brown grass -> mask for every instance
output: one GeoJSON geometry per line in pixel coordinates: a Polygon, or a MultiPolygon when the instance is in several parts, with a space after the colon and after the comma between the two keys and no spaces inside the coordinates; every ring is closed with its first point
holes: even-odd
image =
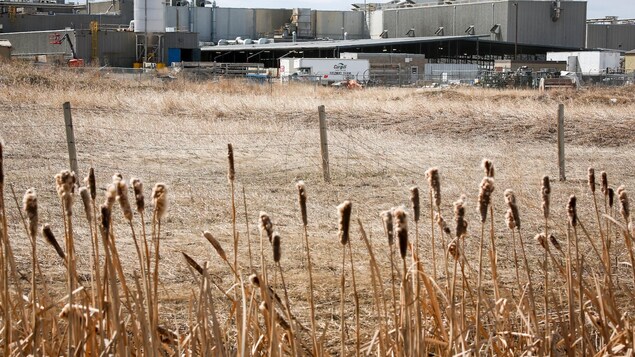
{"type": "MultiPolygon", "coordinates": [[[[445,90],[379,89],[352,91],[291,85],[261,86],[238,81],[201,82],[117,79],[102,75],[32,69],[3,64],[0,86],[0,136],[3,140],[5,181],[21,193],[32,186],[38,191],[39,221],[48,223],[60,242],[65,232],[53,176],[68,165],[61,103],[71,101],[79,158],[79,178],[95,166],[97,198],[101,203],[112,173],[141,177],[147,186],[164,181],[169,189],[169,208],[161,223],[161,252],[159,284],[160,326],[185,335],[201,312],[195,303],[207,281],[221,326],[240,326],[229,313],[228,300],[211,281],[226,292],[234,283],[234,275],[211,247],[200,240],[201,230],[210,231],[223,247],[234,243],[227,176],[227,142],[233,145],[237,188],[244,188],[251,237],[258,237],[258,211],[268,211],[276,230],[283,236],[281,265],[295,322],[283,308],[274,316],[287,321],[287,334],[304,334],[297,323],[311,327],[307,294],[308,273],[303,260],[303,231],[295,181],[303,179],[309,192],[307,233],[313,268],[315,318],[320,346],[336,355],[340,350],[338,275],[340,271],[337,204],[347,199],[353,202],[353,219],[360,219],[376,254],[371,264],[366,246],[357,244],[361,233],[350,229],[359,308],[361,345],[366,348],[381,325],[381,337],[391,342],[390,331],[394,326],[390,287],[392,283],[390,253],[378,213],[395,206],[408,204],[410,186],[425,184],[425,169],[439,166],[442,184],[441,214],[451,216],[451,203],[465,193],[466,221],[479,222],[477,186],[482,177],[481,158],[488,157],[497,165],[496,187],[514,189],[523,223],[523,234],[526,238],[545,231],[540,179],[544,174],[557,178],[555,116],[559,101],[566,104],[567,182],[551,182],[549,233],[565,246],[567,231],[566,201],[572,193],[578,198],[577,215],[592,238],[599,242],[600,231],[587,181],[587,167],[609,172],[611,186],[634,187],[632,130],[635,93],[631,88],[586,90],[578,92],[489,91],[465,88],[445,90]],[[325,104],[328,118],[332,184],[324,184],[321,178],[317,105],[325,104]],[[382,274],[381,289],[388,304],[386,321],[374,312],[377,308],[373,263],[382,274]],[[197,262],[205,274],[191,274],[181,252],[197,262]]],[[[518,315],[513,298],[523,295],[514,272],[514,259],[508,254],[498,254],[497,280],[506,301],[493,301],[493,282],[489,267],[483,268],[481,342],[482,353],[494,353],[504,338],[518,352],[534,348],[520,335],[496,335],[493,330],[532,335],[534,342],[543,336],[518,315]],[[508,321],[491,311],[511,311],[508,321]]],[[[585,263],[562,275],[563,255],[556,249],[549,251],[550,287],[549,308],[555,310],[549,323],[562,334],[553,337],[554,355],[565,353],[561,342],[567,319],[567,291],[572,291],[578,321],[579,297],[603,287],[603,268],[595,261],[593,248],[580,229],[579,248],[585,263]],[[578,271],[585,272],[582,293],[579,286],[565,287],[578,280],[578,271]]],[[[475,224],[457,247],[461,251],[453,300],[456,304],[453,353],[473,347],[473,330],[478,254],[478,228],[475,224]]],[[[600,202],[600,219],[609,245],[612,296],[601,296],[623,313],[635,308],[629,294],[635,291],[626,240],[617,224],[608,223],[600,202]]],[[[122,271],[130,289],[136,291],[134,271],[139,269],[132,237],[119,209],[113,209],[114,230],[122,271]]],[[[49,286],[47,294],[57,300],[66,295],[66,268],[55,250],[39,245],[38,260],[44,274],[37,279],[49,286]]],[[[17,271],[25,274],[31,270],[31,246],[22,244],[25,234],[18,212],[5,192],[7,234],[13,246],[17,271]]],[[[91,273],[91,231],[76,200],[73,218],[76,264],[79,284],[91,273]]],[[[541,245],[525,241],[527,264],[532,270],[538,320],[544,319],[542,310],[544,251],[541,245]]],[[[441,295],[428,293],[423,279],[422,315],[426,317],[429,352],[444,349],[428,340],[443,337],[434,321],[434,303],[438,297],[443,321],[448,305],[441,295]]],[[[421,210],[421,272],[411,266],[409,274],[432,273],[430,212],[421,210]]],[[[586,334],[598,344],[585,344],[599,350],[611,339],[610,332],[589,322],[595,314],[610,320],[615,311],[600,311],[590,297],[586,334]]],[[[356,339],[353,288],[347,286],[346,349],[354,353],[356,339]]],[[[496,250],[509,253],[512,243],[501,212],[494,213],[496,250]]],[[[238,263],[247,281],[247,225],[236,221],[239,236],[238,263]]],[[[441,267],[441,258],[435,283],[444,289],[456,274],[441,267]]],[[[492,203],[499,208],[505,204],[501,193],[492,195],[492,203]]],[[[612,217],[621,223],[620,202],[616,201],[612,217]]],[[[434,247],[438,257],[446,256],[445,247],[434,247]]],[[[312,338],[304,338],[305,347],[313,345],[312,338]]],[[[216,336],[210,321],[209,336],[216,336]]],[[[138,211],[133,220],[139,225],[138,211]]]]}

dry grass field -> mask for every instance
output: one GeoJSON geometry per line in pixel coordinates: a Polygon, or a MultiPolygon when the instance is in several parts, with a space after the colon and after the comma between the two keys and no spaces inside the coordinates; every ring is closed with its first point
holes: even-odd
{"type": "MultiPolygon", "coordinates": [[[[95,316],[99,333],[74,334],[73,346],[66,349],[65,319],[56,317],[67,302],[69,269],[38,233],[37,258],[42,273],[35,274],[39,299],[50,302],[49,314],[41,312],[41,326],[57,326],[57,336],[40,338],[40,354],[64,354],[73,349],[95,355],[104,350],[151,355],[156,351],[177,355],[339,354],[432,355],[468,355],[478,349],[482,355],[632,355],[635,278],[629,235],[618,228],[624,221],[616,195],[612,216],[617,224],[605,218],[604,194],[600,192],[600,171],[606,171],[611,189],[623,184],[630,193],[635,185],[635,92],[632,87],[588,88],[575,92],[502,91],[467,88],[438,89],[372,88],[351,91],[294,84],[255,84],[237,80],[206,81],[121,79],[102,73],[83,73],[0,64],[0,137],[2,141],[6,233],[16,265],[17,279],[7,276],[7,299],[12,301],[13,316],[31,316],[32,247],[21,218],[22,195],[31,187],[36,189],[40,224],[48,224],[64,248],[65,221],[54,176],[69,167],[62,103],[71,102],[81,185],[91,166],[96,174],[97,206],[101,205],[116,172],[128,183],[134,176],[145,183],[147,235],[153,230],[152,187],[159,181],[167,186],[168,211],[161,221],[157,321],[149,326],[160,326],[178,334],[174,341],[165,338],[163,347],[139,345],[146,335],[153,339],[159,333],[142,329],[144,289],[134,288],[140,260],[128,225],[117,203],[112,210],[112,238],[118,250],[121,276],[138,297],[122,297],[121,317],[130,340],[110,345],[98,338],[103,331],[114,333],[117,323],[95,316]],[[280,270],[274,268],[271,246],[265,236],[263,245],[269,283],[286,302],[280,274],[284,277],[290,313],[298,318],[289,328],[271,322],[257,308],[261,300],[271,301],[264,289],[253,289],[247,278],[253,271],[262,277],[260,212],[267,212],[281,239],[280,270]],[[380,212],[401,206],[408,212],[408,233],[412,246],[403,262],[394,243],[394,267],[380,212]],[[551,178],[551,212],[547,227],[564,248],[549,260],[549,287],[545,292],[544,249],[532,238],[545,230],[540,189],[544,174],[551,178]],[[350,258],[346,252],[343,332],[340,308],[342,263],[338,204],[351,201],[350,258]],[[440,173],[441,203],[438,209],[451,228],[451,235],[442,234],[432,220],[426,169],[437,167],[440,173]],[[495,165],[495,187],[491,197],[492,217],[482,227],[478,204],[485,157],[495,165]],[[305,181],[307,194],[307,233],[311,255],[315,322],[308,301],[309,277],[296,184],[305,181]],[[506,226],[504,190],[513,189],[518,206],[527,261],[524,265],[517,235],[506,226]],[[317,106],[326,106],[331,182],[322,181],[317,106]],[[558,103],[565,103],[566,182],[558,182],[556,116],[558,103]],[[459,267],[445,249],[456,234],[454,204],[463,194],[467,232],[460,240],[459,267]],[[587,234],[577,226],[577,245],[566,215],[570,195],[577,196],[577,215],[587,234]],[[236,223],[234,232],[227,146],[233,144],[236,223]],[[416,225],[410,201],[410,187],[419,186],[422,216],[416,225]],[[588,167],[596,168],[598,214],[587,181],[588,167]],[[201,232],[209,231],[226,251],[228,262],[223,261],[201,232]],[[490,257],[491,242],[495,242],[498,277],[493,280],[490,257]],[[199,275],[182,253],[208,268],[199,275]],[[481,275],[479,271],[481,228],[485,231],[481,275]],[[373,260],[362,237],[360,222],[373,250],[373,260]],[[233,274],[235,238],[239,274],[233,274]],[[570,246],[576,247],[576,259],[565,259],[570,246]],[[548,297],[549,318],[545,319],[544,296],[548,297]],[[605,258],[602,242],[612,241],[605,258]],[[532,275],[533,284],[527,284],[526,274],[532,275]]],[[[87,223],[81,199],[76,195],[72,216],[78,284],[91,292],[92,239],[100,229],[87,223]]],[[[15,319],[10,335],[5,320],[1,345],[5,354],[35,353],[29,345],[34,338],[26,324],[15,319]]],[[[141,218],[135,210],[132,225],[140,238],[141,218]]],[[[289,310],[278,313],[289,322],[289,310]]]]}

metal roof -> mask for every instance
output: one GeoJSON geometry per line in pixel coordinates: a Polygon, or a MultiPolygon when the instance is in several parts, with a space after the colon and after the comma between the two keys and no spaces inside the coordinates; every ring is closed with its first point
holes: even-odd
{"type": "Polygon", "coordinates": [[[201,47],[201,51],[227,52],[256,50],[289,50],[322,49],[351,48],[377,46],[382,46],[397,45],[455,40],[474,39],[482,37],[490,37],[490,35],[470,35],[466,36],[444,36],[416,37],[377,39],[345,40],[332,40],[316,41],[294,42],[283,42],[263,44],[244,44],[213,46],[205,46],[201,47]]]}

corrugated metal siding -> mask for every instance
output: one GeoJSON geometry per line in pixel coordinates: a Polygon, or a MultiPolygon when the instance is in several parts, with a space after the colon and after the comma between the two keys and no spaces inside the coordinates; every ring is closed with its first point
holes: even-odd
{"type": "Polygon", "coordinates": [[[587,24],[587,48],[604,48],[628,51],[635,49],[635,25],[631,24],[587,24]]]}
{"type": "Polygon", "coordinates": [[[561,1],[562,10],[561,17],[556,21],[551,20],[551,1],[521,1],[507,2],[508,8],[508,25],[506,40],[514,43],[516,36],[516,12],[514,3],[518,3],[518,42],[522,44],[532,44],[584,48],[586,36],[586,1],[561,1]]]}
{"type": "Polygon", "coordinates": [[[498,40],[489,30],[498,23],[502,31],[499,40],[511,42],[515,41],[515,33],[516,15],[514,3],[518,3],[519,8],[518,17],[519,21],[518,34],[518,43],[574,47],[585,47],[586,1],[562,1],[562,10],[560,19],[554,22],[551,18],[551,1],[540,1],[520,0],[519,1],[491,2],[436,6],[420,8],[383,10],[382,26],[378,25],[377,15],[372,17],[371,27],[372,35],[377,36],[383,30],[388,30],[388,38],[404,37],[410,29],[414,27],[416,36],[433,36],[439,27],[443,27],[443,34],[447,36],[458,35],[464,35],[466,30],[470,26],[474,26],[476,34],[485,34],[490,35],[492,40],[498,40]]]}

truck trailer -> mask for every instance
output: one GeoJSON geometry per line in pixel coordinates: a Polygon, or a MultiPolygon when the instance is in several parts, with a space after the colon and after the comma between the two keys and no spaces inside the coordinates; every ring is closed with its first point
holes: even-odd
{"type": "Polygon", "coordinates": [[[280,77],[284,80],[302,80],[319,81],[323,83],[332,83],[353,80],[364,83],[368,81],[370,73],[370,65],[368,59],[341,59],[319,58],[282,58],[280,61],[280,77]]]}

